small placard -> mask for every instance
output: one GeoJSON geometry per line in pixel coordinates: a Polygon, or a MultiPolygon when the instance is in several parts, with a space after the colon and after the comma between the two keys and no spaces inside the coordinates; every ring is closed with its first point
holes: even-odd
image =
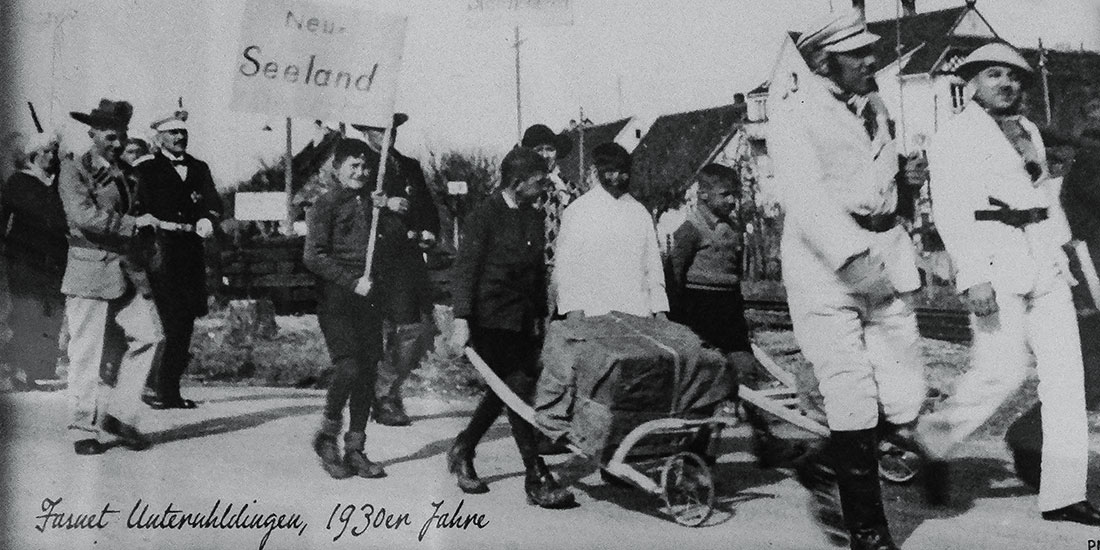
{"type": "Polygon", "coordinates": [[[286,219],[287,207],[287,196],[285,192],[236,192],[235,197],[235,210],[234,215],[235,219],[245,221],[277,221],[286,219]]]}
{"type": "Polygon", "coordinates": [[[464,195],[468,193],[468,183],[465,181],[447,181],[447,190],[449,195],[464,195]]]}

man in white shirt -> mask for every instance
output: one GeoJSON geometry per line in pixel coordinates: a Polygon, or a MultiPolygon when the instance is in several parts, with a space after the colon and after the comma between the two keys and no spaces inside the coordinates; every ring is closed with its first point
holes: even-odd
{"type": "Polygon", "coordinates": [[[935,223],[957,268],[955,283],[970,313],[973,336],[971,368],[957,381],[955,394],[934,413],[923,418],[917,430],[931,455],[945,459],[956,446],[986,422],[1023,383],[1034,356],[1040,381],[1037,391],[1042,405],[1042,462],[1038,504],[1043,519],[1100,525],[1100,512],[1086,501],[1086,479],[1089,453],[1081,346],[1070,286],[1073,282],[1062,247],[1070,238],[1069,228],[1047,169],[1045,148],[1037,127],[1021,114],[1022,87],[1033,79],[1033,69],[1010,45],[993,42],[973,51],[955,71],[974,89],[973,100],[935,136],[929,153],[935,223]]]}
{"type": "Polygon", "coordinates": [[[767,141],[782,188],[785,217],[781,246],[783,275],[796,339],[817,376],[830,432],[826,444],[799,468],[799,481],[813,492],[815,518],[835,538],[850,537],[851,549],[896,550],[885,516],[878,477],[878,449],[880,436],[906,443],[926,394],[916,320],[907,295],[920,287],[912,242],[899,220],[899,160],[892,122],[875,84],[876,59],[872,47],[880,38],[868,31],[860,11],[852,9],[820,22],[800,37],[797,46],[811,71],[775,107],[767,141]],[[839,495],[840,511],[836,506],[834,491],[839,495]]]}
{"type": "Polygon", "coordinates": [[[561,231],[558,240],[554,277],[558,294],[558,311],[568,317],[595,316],[617,311],[638,316],[654,316],[665,318],[669,307],[665,289],[664,273],[653,220],[646,208],[629,194],[631,159],[627,151],[616,143],[605,143],[593,149],[593,161],[600,183],[567,207],[563,215],[561,231]]]}

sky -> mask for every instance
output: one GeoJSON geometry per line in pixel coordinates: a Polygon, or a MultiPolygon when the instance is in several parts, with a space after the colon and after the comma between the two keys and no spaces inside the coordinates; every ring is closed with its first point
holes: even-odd
{"type": "MultiPolygon", "coordinates": [[[[13,2],[15,49],[15,98],[34,102],[41,117],[69,139],[79,140],[83,129],[68,117],[69,110],[89,111],[102,97],[130,100],[136,108],[131,132],[139,134],[152,121],[171,113],[179,96],[191,114],[191,153],[210,162],[220,187],[248,177],[264,160],[274,160],[285,147],[285,118],[230,111],[231,72],[235,64],[244,0],[4,0],[6,10],[13,2]]],[[[634,115],[646,117],[731,103],[735,93],[748,91],[768,78],[784,32],[800,29],[831,11],[851,5],[848,0],[573,0],[573,25],[522,28],[521,63],[523,126],[541,122],[559,131],[583,109],[586,117],[597,123],[634,115]]],[[[512,28],[471,28],[462,13],[466,0],[360,0],[365,9],[407,15],[409,23],[396,108],[411,115],[398,134],[397,148],[425,160],[429,152],[480,149],[497,156],[516,142],[515,65],[512,28]]],[[[1100,3],[1096,0],[979,0],[978,8],[1003,37],[1019,45],[1034,45],[1040,36],[1048,47],[1100,49],[1100,3]]],[[[897,9],[895,0],[866,0],[870,20],[892,17],[897,9]]],[[[294,148],[299,148],[314,136],[313,120],[294,119],[294,148]]],[[[965,0],[917,0],[918,12],[962,5],[965,0]]],[[[29,116],[17,120],[17,131],[32,128],[29,116]]],[[[314,0],[322,3],[352,0],[314,0]]]]}

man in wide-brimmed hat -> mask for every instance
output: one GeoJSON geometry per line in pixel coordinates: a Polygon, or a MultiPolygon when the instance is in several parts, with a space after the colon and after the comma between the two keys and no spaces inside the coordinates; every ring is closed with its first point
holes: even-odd
{"type": "MultiPolygon", "coordinates": [[[[908,296],[920,287],[915,250],[898,214],[902,206],[898,149],[889,112],[877,92],[875,45],[881,38],[868,31],[862,14],[853,8],[822,20],[800,36],[796,45],[811,72],[774,111],[768,138],[782,195],[785,218],[781,245],[783,276],[796,338],[818,381],[830,434],[821,448],[811,453],[798,470],[799,481],[811,491],[814,517],[836,539],[848,538],[852,549],[896,549],[887,524],[878,477],[879,439],[905,440],[924,400],[925,388],[916,321],[908,296]]],[[[923,181],[922,175],[914,162],[911,182],[923,181]]]]}
{"type": "MultiPolygon", "coordinates": [[[[376,382],[377,404],[372,413],[375,421],[383,425],[404,426],[411,422],[405,410],[402,395],[402,385],[430,348],[436,331],[433,319],[433,306],[426,262],[422,254],[436,245],[440,229],[438,212],[419,162],[400,153],[391,143],[396,142],[397,129],[410,118],[404,113],[395,113],[392,120],[393,130],[383,190],[391,206],[381,213],[379,231],[395,245],[395,269],[404,276],[392,278],[384,289],[380,288],[379,293],[385,302],[385,350],[376,382]]],[[[385,128],[369,125],[352,125],[362,132],[370,148],[367,158],[368,186],[374,187],[382,148],[385,128]]]]}
{"type": "Polygon", "coordinates": [[[196,407],[195,401],[181,397],[180,380],[191,359],[189,351],[195,319],[207,314],[207,297],[204,240],[212,236],[215,223],[221,218],[222,204],[207,163],[188,154],[189,134],[187,126],[188,112],[180,110],[153,122],[150,128],[155,132],[159,148],[152,158],[137,167],[139,180],[138,197],[142,210],[164,222],[156,237],[161,257],[149,273],[154,299],[161,318],[165,339],[161,359],[150,374],[143,400],[154,409],[180,408],[189,409],[196,407]]]}
{"type": "Polygon", "coordinates": [[[1074,282],[1063,247],[1071,235],[1057,195],[1057,186],[1048,173],[1045,145],[1037,127],[1021,113],[1024,87],[1033,80],[1034,69],[1008,44],[997,42],[982,46],[966,57],[956,72],[973,91],[972,101],[937,133],[929,151],[934,219],[956,268],[955,285],[970,312],[973,336],[971,368],[957,381],[955,393],[936,412],[922,419],[918,430],[929,452],[938,459],[947,459],[954,448],[987,421],[1023,383],[1034,359],[1040,379],[1038,392],[1042,407],[1042,465],[1038,501],[1042,519],[1100,525],[1100,512],[1085,499],[1089,451],[1081,346],[1070,287],[1074,282]]]}
{"type": "Polygon", "coordinates": [[[164,339],[144,268],[127,255],[137,228],[156,226],[159,220],[149,214],[133,216],[134,183],[119,161],[133,107],[127,102],[104,99],[89,113],[71,112],[73,118],[87,125],[92,147],[82,155],[66,154],[60,164],[59,189],[69,228],[69,249],[62,290],[66,297],[66,315],[70,335],[68,387],[73,396],[73,415],[69,428],[77,455],[99,454],[105,451],[104,436],[113,435],[133,451],[149,447],[149,441],[136,427],[146,378],[164,339]],[[112,390],[100,384],[100,362],[117,361],[118,375],[112,390]]]}

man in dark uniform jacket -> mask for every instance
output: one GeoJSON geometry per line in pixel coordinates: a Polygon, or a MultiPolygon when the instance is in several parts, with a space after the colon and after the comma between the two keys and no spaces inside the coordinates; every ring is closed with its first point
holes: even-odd
{"type": "MultiPolygon", "coordinates": [[[[1064,179],[1061,192],[1061,203],[1069,224],[1073,239],[1082,241],[1086,244],[1096,268],[1100,272],[1100,228],[1100,135],[1100,100],[1095,100],[1090,115],[1091,125],[1083,131],[1079,139],[1069,139],[1052,131],[1044,132],[1044,138],[1051,144],[1064,143],[1074,145],[1073,163],[1064,179]]],[[[1005,439],[1013,455],[1016,472],[1021,481],[1034,488],[1039,488],[1042,455],[1041,404],[1036,404],[1009,427],[1005,439]]],[[[1097,309],[1100,304],[1089,304],[1087,308],[1078,303],[1078,323],[1084,366],[1085,398],[1086,410],[1095,411],[1100,403],[1100,314],[1080,315],[1082,309],[1097,309]]],[[[1075,302],[1081,297],[1075,292],[1075,302]]],[[[1078,281],[1083,288],[1084,281],[1078,281]]]]}
{"type": "Polygon", "coordinates": [[[156,236],[156,258],[149,270],[155,302],[164,327],[165,343],[162,358],[151,372],[143,400],[154,409],[177,408],[194,408],[196,403],[180,395],[180,380],[190,361],[189,351],[195,318],[207,314],[207,295],[203,240],[213,235],[214,222],[221,218],[222,205],[207,164],[187,153],[188,138],[186,110],[178,112],[152,124],[161,146],[157,155],[136,167],[140,181],[138,193],[140,208],[163,222],[156,236]]]}
{"type": "MultiPolygon", "coordinates": [[[[431,345],[436,332],[432,315],[433,308],[429,278],[423,253],[435,245],[440,229],[438,212],[427,184],[420,163],[391,147],[382,190],[392,204],[380,217],[380,233],[388,236],[394,246],[394,269],[403,276],[393,278],[380,293],[385,302],[385,349],[376,381],[377,405],[373,413],[374,420],[383,425],[402,426],[411,423],[403,405],[401,386],[412,370],[416,368],[431,345]]],[[[356,129],[361,130],[371,148],[367,158],[367,165],[371,172],[371,187],[375,182],[385,128],[355,125],[356,129]]],[[[393,120],[393,136],[395,141],[397,128],[409,119],[405,113],[395,113],[393,120]]]]}

